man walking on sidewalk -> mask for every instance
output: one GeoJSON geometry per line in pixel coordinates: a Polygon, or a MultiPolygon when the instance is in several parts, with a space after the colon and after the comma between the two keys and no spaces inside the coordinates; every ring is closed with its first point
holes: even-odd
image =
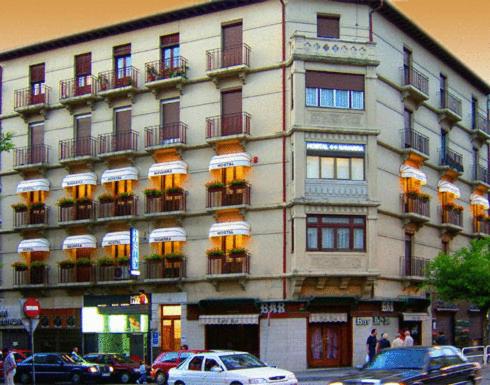
{"type": "Polygon", "coordinates": [[[374,358],[376,354],[376,349],[378,342],[376,337],[377,333],[376,329],[372,329],[370,335],[367,339],[366,343],[367,351],[369,358],[369,362],[373,361],[374,358]]]}
{"type": "Polygon", "coordinates": [[[11,348],[8,348],[7,351],[8,352],[4,360],[4,367],[3,365],[5,380],[5,384],[8,385],[14,385],[14,378],[16,371],[16,362],[15,357],[11,348]]]}

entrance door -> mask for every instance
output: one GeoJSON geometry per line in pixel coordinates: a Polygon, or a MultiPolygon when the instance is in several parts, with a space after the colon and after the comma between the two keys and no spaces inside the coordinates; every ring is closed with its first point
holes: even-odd
{"type": "Polygon", "coordinates": [[[258,357],[259,355],[259,325],[206,325],[206,349],[219,349],[243,351],[248,352],[258,357]]]}
{"type": "Polygon", "coordinates": [[[454,344],[454,312],[443,312],[437,311],[435,314],[437,328],[437,332],[442,331],[445,333],[447,339],[447,343],[451,345],[454,344]]]}
{"type": "Polygon", "coordinates": [[[337,324],[324,323],[310,324],[309,360],[310,367],[331,367],[342,366],[342,352],[344,341],[342,341],[342,326],[337,324]]]}

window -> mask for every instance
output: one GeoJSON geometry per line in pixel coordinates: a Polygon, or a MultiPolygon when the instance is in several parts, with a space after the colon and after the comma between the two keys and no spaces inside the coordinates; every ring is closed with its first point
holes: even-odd
{"type": "Polygon", "coordinates": [[[123,107],[114,110],[115,118],[115,133],[117,134],[121,133],[126,133],[130,132],[131,128],[131,108],[129,107],[123,107]]]}
{"type": "Polygon", "coordinates": [[[116,72],[116,79],[120,79],[132,76],[131,75],[131,44],[125,44],[127,45],[118,46],[113,48],[114,63],[116,72]]]}
{"type": "Polygon", "coordinates": [[[327,38],[339,38],[339,24],[340,16],[331,16],[317,15],[317,36],[327,38]]]}
{"type": "Polygon", "coordinates": [[[200,371],[201,369],[202,364],[203,360],[203,356],[197,356],[193,358],[192,358],[188,366],[188,370],[196,371],[200,371]]]}
{"type": "Polygon", "coordinates": [[[412,118],[413,114],[410,110],[406,109],[404,109],[404,128],[409,131],[412,130],[412,118]]]}
{"type": "Polygon", "coordinates": [[[218,362],[215,359],[207,358],[205,362],[205,366],[204,370],[207,371],[211,371],[212,368],[220,368],[222,369],[218,362]]]}
{"type": "Polygon", "coordinates": [[[365,251],[365,217],[347,216],[333,216],[309,215],[307,218],[307,250],[312,251],[365,251]]]}
{"type": "Polygon", "coordinates": [[[75,75],[76,79],[77,95],[81,95],[87,93],[91,91],[91,53],[86,53],[79,55],[75,56],[75,75]]]}
{"type": "Polygon", "coordinates": [[[407,47],[403,47],[403,60],[404,80],[405,84],[411,84],[411,77],[412,57],[412,52],[407,47]]]}
{"type": "Polygon", "coordinates": [[[478,128],[478,100],[473,96],[471,100],[471,120],[473,130],[478,128]]]}
{"type": "Polygon", "coordinates": [[[180,55],[179,34],[177,33],[175,34],[167,35],[160,37],[161,53],[162,67],[165,69],[172,69],[180,66],[180,55]]]}
{"type": "Polygon", "coordinates": [[[306,106],[313,107],[353,109],[361,110],[364,109],[364,75],[334,73],[314,71],[307,71],[306,76],[306,106]]]}

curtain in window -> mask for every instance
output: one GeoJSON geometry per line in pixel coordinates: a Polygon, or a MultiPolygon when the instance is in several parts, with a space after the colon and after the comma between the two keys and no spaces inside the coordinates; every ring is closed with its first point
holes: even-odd
{"type": "Polygon", "coordinates": [[[318,104],[318,89],[316,88],[306,88],[306,105],[309,106],[317,106],[318,104]]]}
{"type": "Polygon", "coordinates": [[[334,90],[330,89],[320,89],[320,106],[323,107],[334,107],[334,90]]]}
{"type": "Polygon", "coordinates": [[[337,248],[340,249],[349,249],[349,229],[347,228],[340,228],[338,229],[337,230],[337,248]]]}
{"type": "Polygon", "coordinates": [[[336,90],[335,95],[335,106],[338,108],[349,108],[349,91],[343,90],[336,90]]]}
{"type": "Polygon", "coordinates": [[[354,246],[353,244],[354,249],[364,249],[364,230],[362,229],[354,229],[354,246]]]}
{"type": "Polygon", "coordinates": [[[307,231],[307,248],[310,249],[317,249],[318,247],[317,230],[313,228],[309,228],[307,231]]]}
{"type": "Polygon", "coordinates": [[[322,230],[321,228],[322,234],[322,249],[333,249],[334,247],[334,229],[332,228],[323,228],[322,230]]]}
{"type": "Polygon", "coordinates": [[[364,109],[364,92],[355,91],[351,91],[352,103],[352,108],[355,109],[364,109]]]}

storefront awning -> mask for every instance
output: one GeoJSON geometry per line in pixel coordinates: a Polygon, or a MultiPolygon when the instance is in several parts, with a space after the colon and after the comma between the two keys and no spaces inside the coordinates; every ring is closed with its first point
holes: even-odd
{"type": "Polygon", "coordinates": [[[106,170],[102,175],[101,181],[103,184],[122,180],[138,180],[138,170],[134,167],[125,167],[127,168],[114,169],[106,170]]]}
{"type": "Polygon", "coordinates": [[[186,233],[184,229],[179,227],[174,227],[170,228],[160,228],[153,230],[150,234],[149,241],[150,243],[171,242],[178,242],[176,241],[185,242],[186,240],[186,233]]]}
{"type": "Polygon", "coordinates": [[[153,164],[150,168],[148,172],[148,177],[153,177],[166,175],[177,174],[187,174],[187,163],[183,161],[174,161],[170,162],[166,162],[153,164]]]}
{"type": "Polygon", "coordinates": [[[233,235],[243,235],[250,236],[250,225],[246,222],[240,221],[235,222],[226,222],[216,223],[212,225],[209,231],[209,238],[226,236],[233,235]]]}
{"type": "Polygon", "coordinates": [[[64,241],[62,246],[63,250],[77,249],[88,248],[96,248],[96,240],[95,236],[91,235],[78,235],[66,237],[64,241]]]}
{"type": "Polygon", "coordinates": [[[81,185],[96,185],[97,183],[97,177],[95,173],[90,172],[88,173],[70,174],[64,177],[62,181],[62,187],[64,188],[81,185]]]}
{"type": "Polygon", "coordinates": [[[429,319],[429,315],[426,313],[402,313],[403,315],[403,320],[406,321],[425,321],[429,319]]]}
{"type": "Polygon", "coordinates": [[[46,239],[42,238],[38,238],[36,239],[32,239],[22,240],[19,244],[17,250],[18,253],[35,252],[49,252],[50,248],[49,241],[46,239]]]}
{"type": "Polygon", "coordinates": [[[427,182],[427,178],[424,172],[419,169],[416,168],[405,164],[402,164],[400,168],[400,174],[402,178],[412,178],[418,180],[424,186],[427,182]]]}
{"type": "Polygon", "coordinates": [[[130,235],[129,231],[120,231],[118,232],[113,232],[105,234],[102,241],[102,246],[104,247],[114,245],[126,245],[130,244],[130,235]]]}
{"type": "Polygon", "coordinates": [[[438,191],[442,193],[443,192],[445,192],[453,194],[456,198],[460,198],[460,191],[458,187],[450,182],[449,181],[441,180],[438,184],[438,191]]]}
{"type": "Polygon", "coordinates": [[[209,165],[209,170],[221,169],[224,168],[241,166],[246,167],[251,167],[251,156],[246,153],[232,153],[234,154],[229,154],[214,156],[212,158],[209,165]]]}
{"type": "Polygon", "coordinates": [[[470,201],[472,205],[477,205],[481,206],[486,210],[488,210],[490,207],[488,199],[481,195],[473,193],[470,198],[470,201]]]}
{"type": "Polygon", "coordinates": [[[34,191],[49,191],[50,184],[48,179],[34,179],[30,180],[25,180],[20,182],[17,186],[16,192],[19,194],[20,193],[24,193],[34,191]]]}
{"type": "Polygon", "coordinates": [[[309,322],[312,323],[338,322],[347,322],[348,318],[347,313],[312,313],[309,317],[309,322]]]}
{"type": "Polygon", "coordinates": [[[259,314],[237,314],[235,315],[203,315],[199,316],[199,324],[204,325],[232,325],[255,324],[259,324],[259,314]]]}

